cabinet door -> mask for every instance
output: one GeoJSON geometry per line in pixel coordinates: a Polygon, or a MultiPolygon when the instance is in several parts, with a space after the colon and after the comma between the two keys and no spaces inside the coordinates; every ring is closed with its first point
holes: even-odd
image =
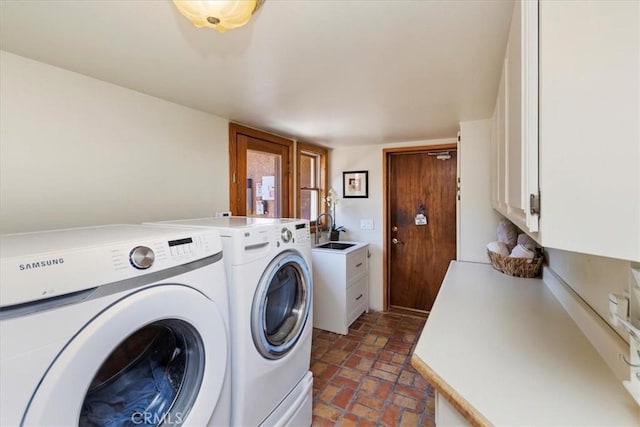
{"type": "Polygon", "coordinates": [[[640,261],[640,1],[550,1],[540,3],[540,141],[542,210],[541,229],[542,243],[546,246],[567,250],[623,259],[640,261]]]}
{"type": "Polygon", "coordinates": [[[515,1],[504,66],[505,106],[505,149],[503,161],[505,165],[505,205],[501,211],[524,231],[534,233],[538,231],[538,214],[530,209],[530,196],[538,196],[538,143],[537,120],[538,109],[537,90],[538,43],[537,34],[538,17],[537,1],[515,1]]]}
{"type": "Polygon", "coordinates": [[[533,0],[524,2],[520,1],[515,2],[501,79],[494,114],[494,136],[492,140],[492,204],[495,209],[513,222],[520,228],[537,238],[539,214],[531,207],[531,196],[538,197],[538,32],[538,1],[533,0]]]}
{"type": "Polygon", "coordinates": [[[522,157],[526,170],[523,176],[522,189],[523,187],[522,202],[525,207],[525,216],[526,230],[533,233],[538,233],[540,216],[539,207],[540,188],[539,179],[539,35],[539,16],[538,1],[530,0],[522,3],[522,12],[521,27],[523,49],[522,53],[521,70],[522,84],[521,89],[523,110],[521,111],[522,157]],[[537,205],[534,210],[533,201],[537,205]]]}

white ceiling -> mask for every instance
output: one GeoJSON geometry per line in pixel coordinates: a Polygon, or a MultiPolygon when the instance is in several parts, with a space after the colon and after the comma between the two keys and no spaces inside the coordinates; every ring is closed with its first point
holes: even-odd
{"type": "Polygon", "coordinates": [[[181,15],[169,0],[0,1],[0,48],[11,52],[285,136],[329,146],[412,141],[456,136],[459,121],[489,118],[492,113],[513,3],[509,0],[394,1],[390,0],[268,0],[248,25],[222,34],[210,29],[198,29],[181,15]]]}

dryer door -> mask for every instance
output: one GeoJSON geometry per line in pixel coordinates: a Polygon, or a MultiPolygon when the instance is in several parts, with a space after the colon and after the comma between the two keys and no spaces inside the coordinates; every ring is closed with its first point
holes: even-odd
{"type": "Polygon", "coordinates": [[[271,359],[277,359],[283,357],[293,348],[300,337],[307,322],[312,308],[311,300],[312,296],[310,269],[303,257],[296,251],[285,251],[273,259],[261,277],[254,298],[252,309],[252,332],[254,344],[263,357],[271,359]]]}
{"type": "Polygon", "coordinates": [[[227,368],[227,338],[224,320],[216,304],[198,291],[186,286],[169,284],[146,288],[120,299],[101,312],[76,335],[54,360],[36,391],[25,413],[24,425],[89,426],[141,425],[148,426],[181,424],[185,421],[192,425],[205,425],[212,415],[214,403],[218,401],[227,368]]]}

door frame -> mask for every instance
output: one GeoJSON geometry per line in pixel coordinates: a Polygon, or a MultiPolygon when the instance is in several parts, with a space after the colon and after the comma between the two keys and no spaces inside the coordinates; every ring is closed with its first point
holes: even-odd
{"type": "MultiPolygon", "coordinates": [[[[384,225],[383,242],[383,311],[390,311],[390,276],[389,278],[390,270],[389,266],[390,260],[390,234],[391,232],[389,204],[390,194],[389,177],[389,159],[391,155],[401,153],[407,154],[416,153],[423,153],[446,150],[458,150],[458,144],[454,142],[442,144],[428,145],[405,147],[396,147],[383,149],[383,181],[384,185],[383,198],[383,221],[384,225]]],[[[459,207],[456,206],[456,212],[459,207]]]]}
{"type": "Polygon", "coordinates": [[[246,165],[238,165],[237,157],[238,135],[244,135],[271,143],[287,147],[288,149],[288,157],[282,160],[287,162],[288,173],[282,177],[282,187],[286,194],[286,204],[283,200],[281,217],[291,217],[293,210],[293,183],[292,174],[294,150],[293,149],[294,144],[292,140],[232,122],[229,125],[229,201],[230,211],[236,216],[241,209],[243,213],[246,208],[246,197],[242,197],[244,189],[244,182],[242,190],[238,185],[240,180],[236,177],[242,175],[246,176],[246,165]]]}

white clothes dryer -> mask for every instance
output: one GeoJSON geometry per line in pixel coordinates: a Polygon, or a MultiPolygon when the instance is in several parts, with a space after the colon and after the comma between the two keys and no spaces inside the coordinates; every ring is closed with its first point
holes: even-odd
{"type": "Polygon", "coordinates": [[[143,426],[167,424],[202,426],[208,424],[226,426],[230,424],[230,363],[228,329],[228,295],[219,234],[214,230],[193,230],[132,225],[109,226],[4,235],[0,239],[0,426],[139,425],[143,426]]]}
{"type": "Polygon", "coordinates": [[[222,239],[225,264],[229,284],[232,358],[232,425],[242,427],[271,426],[310,426],[312,418],[312,387],[313,379],[310,369],[312,326],[312,281],[310,231],[309,222],[304,220],[234,217],[222,217],[163,222],[162,225],[214,228],[219,231],[222,239]]]}

